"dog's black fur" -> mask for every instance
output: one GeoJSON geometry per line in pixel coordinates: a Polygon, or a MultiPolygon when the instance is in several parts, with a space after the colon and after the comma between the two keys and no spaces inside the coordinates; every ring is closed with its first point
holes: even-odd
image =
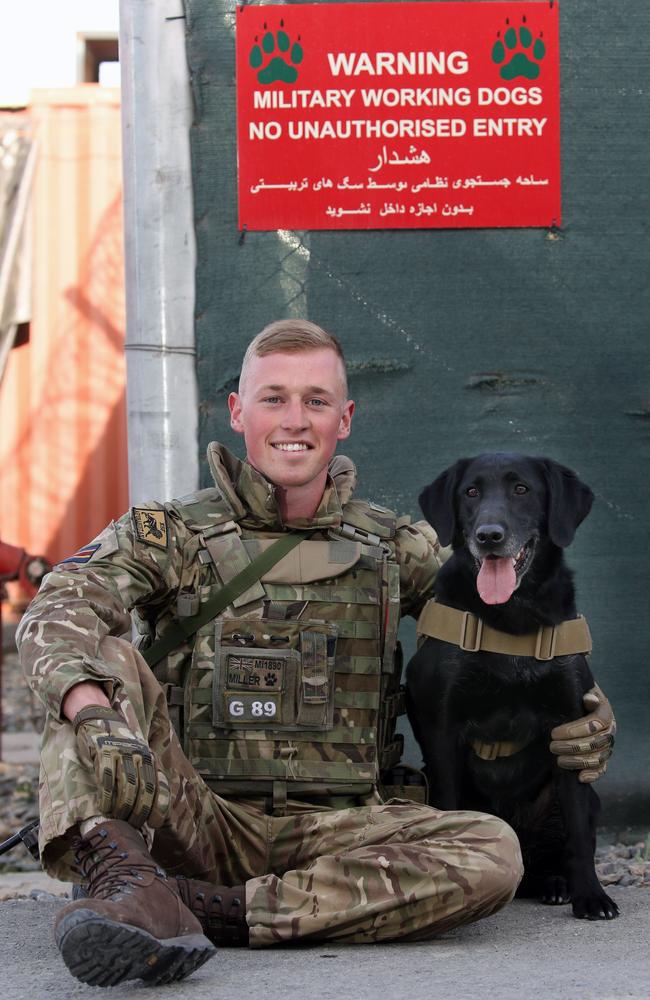
{"type": "MultiPolygon", "coordinates": [[[[412,728],[422,750],[431,804],[442,809],[475,809],[501,816],[515,828],[522,846],[525,874],[518,894],[538,897],[548,903],[572,902],[574,916],[610,920],[619,910],[600,886],[594,869],[595,827],[599,804],[594,788],[578,781],[577,772],[559,768],[549,746],[552,727],[584,716],[583,695],[594,683],[585,655],[575,654],[546,661],[487,652],[472,653],[437,639],[427,637],[407,667],[407,709],[412,728]],[[486,761],[472,752],[469,742],[530,741],[516,754],[486,761]]],[[[572,471],[548,459],[501,453],[461,460],[441,474],[420,496],[421,508],[444,545],[453,544],[453,554],[438,574],[434,593],[440,603],[472,613],[496,629],[515,634],[535,633],[538,628],[576,617],[572,574],[563,561],[563,551],[592,506],[593,493],[572,471]],[[517,557],[517,589],[502,603],[485,603],[477,591],[477,573],[485,556],[517,557]]]]}

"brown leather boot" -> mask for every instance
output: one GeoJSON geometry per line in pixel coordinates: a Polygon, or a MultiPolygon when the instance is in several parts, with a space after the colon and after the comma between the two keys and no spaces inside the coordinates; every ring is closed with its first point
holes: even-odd
{"type": "Polygon", "coordinates": [[[169,879],[148,852],[142,834],[125,822],[116,820],[100,824],[75,844],[77,866],[87,882],[88,896],[66,905],[59,913],[55,922],[55,939],[65,963],[72,974],[83,982],[98,986],[111,986],[123,981],[139,978],[151,984],[173,982],[183,979],[212,956],[216,950],[203,934],[200,923],[185,906],[180,898],[175,879],[169,879]]]}
{"type": "Polygon", "coordinates": [[[177,875],[176,880],[180,895],[185,905],[200,922],[204,933],[214,944],[220,946],[247,947],[249,942],[249,929],[246,921],[245,894],[245,886],[226,887],[177,875]]]}

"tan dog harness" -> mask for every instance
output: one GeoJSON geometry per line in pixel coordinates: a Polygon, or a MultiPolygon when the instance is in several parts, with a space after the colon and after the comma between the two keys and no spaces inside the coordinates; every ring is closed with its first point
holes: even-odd
{"type": "MultiPolygon", "coordinates": [[[[473,615],[430,600],[424,607],[417,622],[417,636],[430,636],[455,645],[467,652],[494,652],[514,656],[529,656],[544,662],[559,656],[577,653],[590,653],[592,649],[591,635],[585,618],[581,616],[554,626],[541,626],[535,634],[515,635],[492,628],[473,615]]],[[[501,741],[490,743],[472,739],[470,744],[476,755],[485,760],[512,756],[527,746],[526,742],[501,741]]]]}
{"type": "Polygon", "coordinates": [[[515,635],[492,628],[474,615],[438,603],[434,600],[429,600],[421,612],[416,628],[418,636],[430,636],[458,646],[466,652],[486,651],[516,656],[530,656],[540,661],[548,661],[555,657],[577,653],[591,653],[592,642],[588,624],[583,616],[563,622],[559,625],[540,627],[535,634],[515,635]]]}

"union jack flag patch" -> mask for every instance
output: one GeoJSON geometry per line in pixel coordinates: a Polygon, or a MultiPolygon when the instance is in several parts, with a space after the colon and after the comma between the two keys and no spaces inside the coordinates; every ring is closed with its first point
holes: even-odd
{"type": "Polygon", "coordinates": [[[88,562],[101,546],[101,542],[97,544],[87,545],[79,550],[71,556],[63,560],[61,564],[71,563],[84,564],[88,562]]]}

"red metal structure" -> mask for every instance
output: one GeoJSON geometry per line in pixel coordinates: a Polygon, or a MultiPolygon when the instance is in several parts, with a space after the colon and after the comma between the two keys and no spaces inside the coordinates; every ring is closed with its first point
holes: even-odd
{"type": "Polygon", "coordinates": [[[26,591],[35,593],[42,579],[51,568],[51,564],[43,557],[28,554],[25,549],[0,541],[0,593],[4,599],[4,583],[11,581],[19,581],[26,591]]]}

